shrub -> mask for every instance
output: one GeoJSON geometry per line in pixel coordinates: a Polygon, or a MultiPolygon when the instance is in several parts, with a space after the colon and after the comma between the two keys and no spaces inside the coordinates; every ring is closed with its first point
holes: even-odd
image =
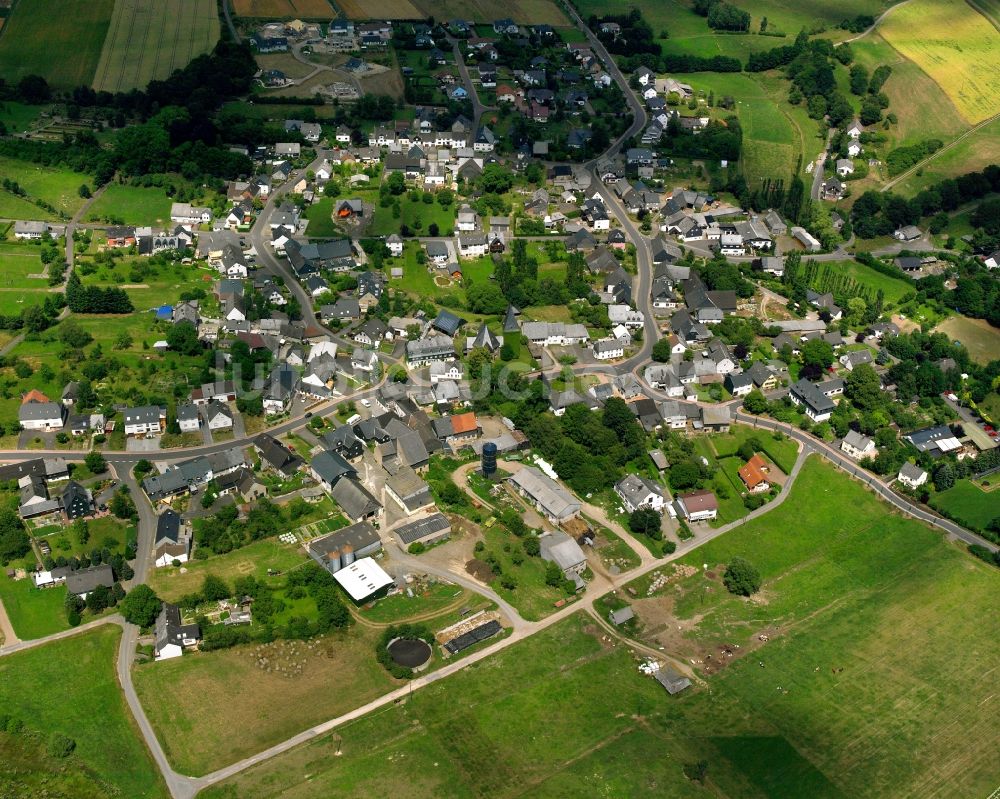
{"type": "Polygon", "coordinates": [[[752,564],[740,557],[734,557],[728,565],[723,577],[723,581],[726,587],[731,593],[742,596],[750,596],[761,588],[762,581],[760,574],[752,564]]]}
{"type": "Polygon", "coordinates": [[[51,735],[48,741],[47,750],[49,755],[54,758],[63,758],[67,757],[75,750],[76,744],[74,740],[63,734],[56,732],[51,735]]]}

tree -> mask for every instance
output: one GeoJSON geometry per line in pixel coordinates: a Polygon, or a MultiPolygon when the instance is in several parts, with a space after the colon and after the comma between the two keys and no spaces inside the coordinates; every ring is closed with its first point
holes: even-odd
{"type": "Polygon", "coordinates": [[[660,515],[654,510],[647,508],[638,508],[630,514],[628,524],[631,531],[636,534],[649,536],[655,540],[662,539],[661,519],[660,515]]]}
{"type": "Polygon", "coordinates": [[[540,555],[540,543],[537,537],[529,536],[523,542],[523,547],[526,554],[532,557],[536,557],[540,555]]]}
{"type": "Polygon", "coordinates": [[[109,505],[110,512],[118,518],[127,519],[136,518],[138,515],[136,507],[126,488],[120,488],[114,495],[109,505]]]}
{"type": "Polygon", "coordinates": [[[833,349],[831,344],[821,339],[817,338],[806,342],[802,349],[802,363],[808,366],[816,366],[826,369],[832,364],[834,356],[833,349]]]}
{"type": "Polygon", "coordinates": [[[561,585],[564,578],[564,574],[562,570],[555,562],[549,561],[546,565],[545,581],[547,585],[554,587],[561,585]]]}
{"type": "Polygon", "coordinates": [[[933,472],[933,480],[936,490],[940,492],[945,491],[953,487],[955,483],[955,471],[951,463],[946,461],[936,466],[933,472]]]}
{"type": "Polygon", "coordinates": [[[190,322],[182,321],[171,326],[166,336],[166,340],[170,349],[185,355],[196,355],[202,351],[202,344],[198,337],[197,329],[190,322]]]}
{"type": "Polygon", "coordinates": [[[148,459],[140,459],[136,464],[134,468],[134,474],[140,478],[152,472],[154,466],[148,459]]]}
{"type": "Polygon", "coordinates": [[[6,564],[10,561],[26,555],[31,549],[30,540],[26,532],[24,524],[16,511],[4,507],[0,512],[0,563],[6,564]]]}
{"type": "Polygon", "coordinates": [[[759,415],[765,413],[768,407],[768,402],[760,390],[755,388],[746,395],[743,401],[743,409],[748,413],[759,415]]]}
{"type": "Polygon", "coordinates": [[[107,464],[105,459],[101,452],[92,449],[85,457],[84,463],[88,470],[95,474],[101,474],[107,471],[107,464]]]}
{"type": "Polygon", "coordinates": [[[149,627],[153,625],[163,603],[150,587],[144,584],[140,584],[132,589],[121,602],[120,609],[125,620],[140,627],[149,627]]]}
{"type": "Polygon", "coordinates": [[[229,588],[221,578],[213,574],[207,574],[204,579],[202,589],[202,594],[205,600],[210,601],[216,601],[226,599],[230,597],[231,593],[229,588]]]}
{"type": "Polygon", "coordinates": [[[511,188],[513,181],[513,177],[509,169],[499,164],[488,164],[484,168],[482,173],[479,178],[479,186],[485,192],[497,194],[503,194],[511,188]]]}
{"type": "Polygon", "coordinates": [[[88,199],[91,197],[91,190],[87,184],[81,184],[78,190],[78,194],[81,198],[88,199]]]}
{"type": "Polygon", "coordinates": [[[652,348],[652,359],[657,362],[664,363],[671,361],[671,344],[669,340],[665,338],[657,341],[652,348]]]}
{"type": "Polygon", "coordinates": [[[727,589],[731,593],[742,596],[749,596],[755,593],[761,588],[762,580],[759,571],[750,563],[741,557],[734,557],[730,562],[723,576],[723,581],[727,589]]]}
{"type": "Polygon", "coordinates": [[[133,340],[130,334],[126,331],[122,331],[116,338],[114,348],[118,350],[126,350],[132,347],[133,343],[133,340]]]}

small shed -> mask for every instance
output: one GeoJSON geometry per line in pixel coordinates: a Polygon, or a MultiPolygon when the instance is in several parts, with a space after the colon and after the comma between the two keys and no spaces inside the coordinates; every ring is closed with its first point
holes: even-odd
{"type": "Polygon", "coordinates": [[[609,619],[614,626],[619,626],[635,618],[635,616],[631,606],[626,606],[609,613],[609,619]]]}

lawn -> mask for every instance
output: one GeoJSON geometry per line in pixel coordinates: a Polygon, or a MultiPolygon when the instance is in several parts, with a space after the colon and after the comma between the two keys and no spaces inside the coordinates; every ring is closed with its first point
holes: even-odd
{"type": "Polygon", "coordinates": [[[7,101],[0,104],[0,121],[13,133],[26,132],[38,118],[42,107],[22,103],[14,101],[7,101]]]}
{"type": "MultiPolygon", "coordinates": [[[[0,36],[0,73],[11,86],[27,75],[40,75],[56,88],[67,89],[89,84],[93,78],[109,26],[116,0],[71,0],[67,3],[53,3],[49,0],[18,0],[0,36]]],[[[0,173],[7,174],[0,165],[0,173]]]]}
{"type": "MultiPolygon", "coordinates": [[[[127,256],[114,261],[114,266],[100,265],[91,274],[89,269],[79,269],[84,285],[119,286],[127,291],[137,311],[146,311],[163,305],[176,303],[185,291],[200,288],[211,294],[212,282],[218,274],[206,268],[175,262],[164,264],[152,264],[149,258],[142,256],[127,256]]],[[[86,261],[82,260],[77,263],[82,265],[86,261]]]]}
{"type": "Polygon", "coordinates": [[[961,480],[956,483],[954,487],[943,492],[931,494],[930,505],[966,527],[975,530],[983,530],[995,519],[1000,518],[1000,492],[985,492],[970,480],[961,480]]]}
{"type": "Polygon", "coordinates": [[[308,233],[310,237],[330,238],[342,236],[342,232],[335,225],[332,218],[332,210],[336,200],[331,197],[324,197],[306,209],[305,216],[309,220],[308,233]]]}
{"type": "Polygon", "coordinates": [[[112,222],[117,224],[162,226],[169,224],[172,201],[162,188],[134,186],[112,183],[88,210],[87,221],[95,221],[112,222]]]}
{"type": "Polygon", "coordinates": [[[278,642],[196,654],[136,668],[134,677],[135,687],[172,765],[184,773],[198,776],[255,753],[327,719],[343,713],[391,690],[397,684],[375,659],[373,648],[378,632],[358,624],[350,629],[306,642],[278,642]],[[265,654],[273,665],[304,664],[301,675],[291,676],[258,666],[259,654],[265,654]],[[181,683],[189,694],[198,698],[196,702],[163,702],[164,692],[181,683]]]}
{"type": "Polygon", "coordinates": [[[1000,112],[1000,33],[988,19],[963,0],[911,0],[888,16],[880,27],[880,33],[895,49],[921,67],[951,98],[962,117],[973,125],[1000,112]]]}
{"type": "Polygon", "coordinates": [[[954,340],[959,341],[967,348],[972,359],[978,363],[985,364],[997,358],[1000,351],[1000,331],[984,320],[974,319],[959,315],[953,315],[944,320],[935,328],[935,332],[944,332],[954,340]]]}
{"type": "Polygon", "coordinates": [[[437,614],[458,603],[463,603],[472,598],[469,592],[457,585],[442,582],[414,590],[411,597],[404,591],[379,600],[370,607],[361,607],[360,614],[367,620],[381,624],[401,622],[415,617],[425,618],[437,614]]]}
{"type": "Polygon", "coordinates": [[[970,172],[982,170],[986,166],[1000,162],[1000,119],[996,119],[972,132],[953,146],[938,152],[918,170],[899,183],[893,188],[893,192],[903,196],[911,196],[932,184],[970,172]]]}
{"type": "Polygon", "coordinates": [[[184,595],[200,590],[205,574],[214,574],[230,584],[238,577],[251,575],[258,579],[266,577],[269,569],[283,573],[303,564],[308,560],[300,547],[281,543],[274,539],[265,539],[223,555],[214,555],[204,560],[196,559],[190,561],[181,568],[163,567],[151,570],[148,583],[160,597],[169,601],[175,601],[184,595]]]}
{"type": "MultiPolygon", "coordinates": [[[[85,202],[79,195],[79,189],[82,184],[93,182],[89,176],[69,170],[44,166],[0,156],[0,174],[17,182],[31,198],[45,201],[68,216],[72,216],[85,202]]],[[[29,219],[50,218],[40,209],[32,205],[35,210],[29,219]]]]}
{"type": "Polygon", "coordinates": [[[454,203],[445,208],[436,202],[428,204],[420,200],[412,201],[405,194],[398,198],[400,206],[400,216],[396,218],[391,207],[385,208],[376,203],[374,210],[374,218],[368,231],[371,236],[385,236],[399,231],[402,225],[408,226],[411,230],[420,231],[422,235],[433,235],[430,231],[430,224],[438,225],[438,235],[446,237],[452,235],[455,221],[456,207],[454,203]]]}
{"type": "Polygon", "coordinates": [[[31,578],[15,581],[0,575],[0,597],[9,616],[17,636],[23,640],[29,640],[46,636],[69,628],[64,607],[66,591],[64,585],[48,589],[36,589],[31,578]]]}
{"type": "Polygon", "coordinates": [[[151,80],[167,79],[174,70],[182,68],[199,55],[210,52],[219,40],[220,26],[216,3],[210,0],[116,0],[109,30],[93,78],[93,88],[100,91],[125,92],[134,89],[144,89],[151,80]]]}
{"type": "MultiPolygon", "coordinates": [[[[120,630],[114,626],[106,626],[97,630],[0,659],[0,705],[5,713],[21,718],[27,728],[44,735],[59,731],[77,742],[74,757],[91,772],[91,778],[106,783],[102,795],[157,798],[169,795],[135,726],[122,694],[115,672],[120,630]]],[[[49,767],[57,771],[56,761],[48,760],[49,767]]],[[[53,796],[57,794],[45,792],[31,796],[53,796]]],[[[9,795],[22,795],[15,791],[9,795]]]]}
{"type": "Polygon", "coordinates": [[[23,198],[0,189],[0,218],[26,220],[26,219],[47,221],[57,219],[56,215],[39,207],[33,203],[23,198]]]}
{"type": "Polygon", "coordinates": [[[28,245],[0,244],[0,287],[5,288],[47,290],[46,266],[41,262],[39,247],[28,245]],[[42,275],[42,277],[35,277],[31,275],[42,275]]]}
{"type": "Polygon", "coordinates": [[[701,440],[710,441],[719,457],[735,455],[740,447],[748,438],[753,437],[757,438],[761,444],[764,452],[781,470],[787,474],[792,470],[798,455],[798,448],[795,441],[787,437],[779,437],[773,433],[763,430],[757,430],[747,425],[734,425],[729,433],[713,435],[701,440]]]}

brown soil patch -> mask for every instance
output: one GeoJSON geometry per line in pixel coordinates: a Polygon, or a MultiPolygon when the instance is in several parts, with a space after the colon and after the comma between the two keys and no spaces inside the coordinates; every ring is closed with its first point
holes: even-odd
{"type": "Polygon", "coordinates": [[[465,569],[467,573],[484,584],[488,584],[495,576],[490,566],[482,560],[476,559],[472,559],[466,563],[465,569]]]}

